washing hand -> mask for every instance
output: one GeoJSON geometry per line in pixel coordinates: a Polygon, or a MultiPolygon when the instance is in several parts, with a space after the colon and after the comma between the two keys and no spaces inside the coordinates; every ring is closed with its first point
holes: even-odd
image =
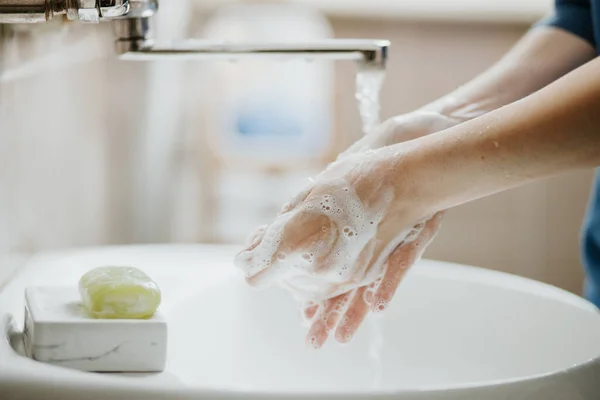
{"type": "Polygon", "coordinates": [[[444,115],[436,111],[432,111],[423,109],[391,118],[380,125],[373,133],[366,135],[356,142],[337,158],[340,158],[350,154],[368,151],[396,144],[425,136],[454,126],[464,121],[463,118],[444,115]]]}
{"type": "Polygon", "coordinates": [[[263,287],[275,282],[291,290],[299,300],[307,302],[303,314],[312,323],[308,336],[309,343],[319,348],[334,330],[336,339],[342,343],[350,340],[369,311],[380,312],[388,305],[398,285],[408,269],[420,256],[437,231],[441,220],[441,213],[426,221],[417,198],[410,193],[410,185],[402,181],[402,175],[411,175],[402,169],[402,150],[407,151],[411,147],[376,149],[419,137],[455,125],[457,121],[432,112],[417,112],[386,121],[376,132],[363,138],[340,156],[337,162],[332,165],[285,207],[274,223],[260,229],[251,240],[250,246],[236,257],[236,264],[246,272],[248,282],[254,286],[263,287]]]}

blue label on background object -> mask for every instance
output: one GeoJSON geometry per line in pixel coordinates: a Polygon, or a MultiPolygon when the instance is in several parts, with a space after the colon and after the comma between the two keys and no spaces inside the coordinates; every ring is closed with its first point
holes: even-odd
{"type": "Polygon", "coordinates": [[[240,135],[249,137],[266,136],[300,136],[302,133],[301,122],[292,116],[286,115],[280,111],[270,110],[255,110],[252,112],[243,112],[238,114],[235,123],[236,130],[240,135]]]}

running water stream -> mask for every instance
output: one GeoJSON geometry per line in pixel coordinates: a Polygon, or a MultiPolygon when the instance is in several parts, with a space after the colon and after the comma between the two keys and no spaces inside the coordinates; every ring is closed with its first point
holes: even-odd
{"type": "MultiPolygon", "coordinates": [[[[367,134],[372,133],[379,123],[380,113],[380,93],[383,83],[385,75],[385,69],[378,66],[372,66],[360,63],[357,65],[356,84],[356,91],[355,96],[358,104],[358,108],[362,123],[362,128],[363,134],[367,134]]],[[[383,335],[379,318],[369,318],[364,322],[369,331],[369,356],[372,361],[372,385],[373,389],[379,389],[381,385],[383,378],[382,352],[383,348],[383,335]]]]}
{"type": "Polygon", "coordinates": [[[358,104],[358,108],[362,123],[362,129],[364,134],[370,133],[376,128],[379,123],[380,103],[380,93],[383,83],[385,75],[385,69],[378,66],[374,66],[360,63],[357,64],[356,85],[356,91],[355,96],[358,104]]]}

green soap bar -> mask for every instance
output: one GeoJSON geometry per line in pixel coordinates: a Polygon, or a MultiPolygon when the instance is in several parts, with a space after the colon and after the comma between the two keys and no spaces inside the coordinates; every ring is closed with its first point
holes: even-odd
{"type": "Polygon", "coordinates": [[[83,304],[90,315],[95,318],[126,319],[145,319],[153,316],[161,302],[161,293],[157,284],[147,275],[142,271],[133,267],[125,267],[111,266],[95,268],[83,275],[79,282],[79,290],[83,304]]]}

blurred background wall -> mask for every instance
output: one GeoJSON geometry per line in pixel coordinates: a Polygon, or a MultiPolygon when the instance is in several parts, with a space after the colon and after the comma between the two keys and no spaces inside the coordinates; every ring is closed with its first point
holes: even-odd
{"type": "MultiPolygon", "coordinates": [[[[221,136],[214,114],[226,89],[214,88],[215,77],[227,68],[239,68],[236,76],[244,82],[243,66],[164,62],[139,64],[120,62],[113,58],[110,29],[61,23],[41,28],[3,31],[3,74],[0,91],[0,283],[14,273],[28,256],[42,250],[80,246],[148,242],[240,242],[256,222],[267,221],[296,189],[362,133],[354,95],[355,66],[349,62],[319,65],[319,75],[332,90],[326,92],[330,129],[317,156],[284,166],[248,166],[241,162],[224,162],[215,145],[221,136]]],[[[461,85],[495,62],[550,6],[551,1],[358,1],[310,1],[304,1],[327,17],[314,25],[319,34],[356,38],[382,38],[392,40],[390,61],[382,97],[382,119],[412,110],[461,85]]],[[[425,256],[516,273],[580,292],[582,276],[578,250],[578,237],[592,172],[584,172],[547,180],[459,207],[448,213],[442,231],[425,256]]],[[[223,1],[163,0],[158,32],[163,38],[205,35],[204,28],[223,1]]]]}

